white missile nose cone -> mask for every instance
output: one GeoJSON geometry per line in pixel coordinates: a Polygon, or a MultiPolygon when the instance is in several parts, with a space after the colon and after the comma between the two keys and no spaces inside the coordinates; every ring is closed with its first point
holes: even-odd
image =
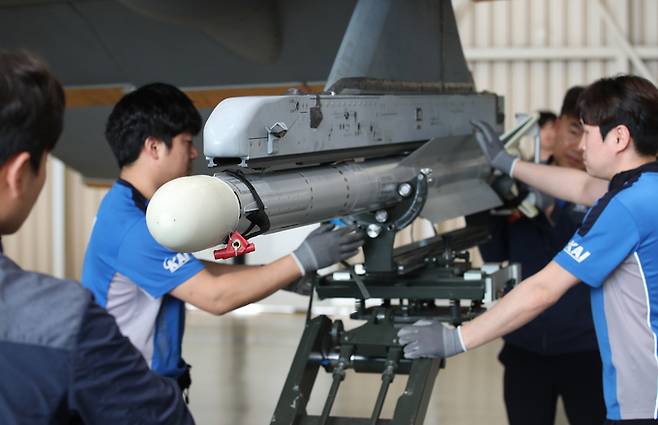
{"type": "Polygon", "coordinates": [[[204,175],[198,175],[174,179],[161,186],[154,194],[147,207],[146,220],[149,231],[158,243],[177,252],[193,252],[202,250],[224,242],[228,234],[236,229],[240,215],[239,201],[229,185],[217,178],[204,175]]]}

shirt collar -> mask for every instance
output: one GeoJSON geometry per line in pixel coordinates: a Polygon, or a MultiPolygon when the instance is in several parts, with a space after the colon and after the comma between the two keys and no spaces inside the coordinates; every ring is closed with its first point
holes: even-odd
{"type": "Polygon", "coordinates": [[[148,204],[148,199],[131,184],[127,181],[120,178],[115,182],[131,190],[131,197],[135,204],[141,211],[146,212],[146,208],[148,204]]]}
{"type": "Polygon", "coordinates": [[[609,184],[609,191],[615,190],[621,188],[628,182],[632,180],[636,180],[642,173],[647,172],[658,172],[658,161],[648,163],[634,169],[629,170],[616,174],[611,180],[609,184]]]}

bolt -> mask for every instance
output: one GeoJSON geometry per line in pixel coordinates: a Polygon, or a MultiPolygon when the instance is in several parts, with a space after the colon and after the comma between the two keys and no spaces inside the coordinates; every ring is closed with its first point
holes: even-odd
{"type": "Polygon", "coordinates": [[[377,224],[371,224],[367,226],[367,228],[366,232],[369,237],[373,239],[378,237],[381,233],[382,229],[382,226],[377,224]]]}
{"type": "Polygon", "coordinates": [[[287,125],[285,123],[281,122],[275,122],[271,127],[267,128],[268,133],[277,138],[282,138],[287,133],[288,129],[287,125]]]}
{"type": "Polygon", "coordinates": [[[412,190],[412,186],[408,183],[403,183],[398,186],[398,193],[401,197],[405,198],[409,196],[411,194],[412,190]]]}
{"type": "Polygon", "coordinates": [[[375,214],[375,220],[379,223],[385,223],[388,219],[388,212],[385,210],[378,210],[375,214]]]}
{"type": "Polygon", "coordinates": [[[429,184],[430,182],[430,185],[433,181],[432,174],[432,169],[430,168],[425,168],[421,169],[421,176],[419,177],[426,177],[429,184]]]}

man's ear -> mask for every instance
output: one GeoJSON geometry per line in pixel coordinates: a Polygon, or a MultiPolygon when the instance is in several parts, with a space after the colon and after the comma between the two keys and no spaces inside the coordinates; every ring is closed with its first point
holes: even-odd
{"type": "Polygon", "coordinates": [[[625,150],[631,146],[631,137],[630,132],[625,125],[618,125],[610,131],[611,135],[610,136],[611,140],[613,143],[613,147],[616,152],[621,152],[625,150]]]}
{"type": "Polygon", "coordinates": [[[24,181],[27,172],[34,172],[31,168],[30,159],[31,155],[27,152],[20,152],[12,157],[4,163],[5,172],[3,173],[6,185],[8,189],[9,193],[12,197],[19,197],[23,191],[24,181]]]}
{"type": "Polygon", "coordinates": [[[161,148],[164,143],[160,140],[152,136],[148,136],[144,142],[144,150],[149,157],[153,159],[157,160],[161,154],[161,148]]]}

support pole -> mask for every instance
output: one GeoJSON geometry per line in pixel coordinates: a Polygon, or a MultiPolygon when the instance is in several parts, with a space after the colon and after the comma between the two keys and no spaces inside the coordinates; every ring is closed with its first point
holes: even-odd
{"type": "Polygon", "coordinates": [[[51,212],[52,242],[51,250],[52,254],[52,275],[58,278],[64,278],[66,265],[66,194],[65,171],[65,166],[63,162],[53,156],[50,156],[51,166],[52,166],[50,179],[52,191],[52,208],[51,212]]]}
{"type": "Polygon", "coordinates": [[[341,348],[341,353],[337,365],[333,372],[333,381],[319,420],[318,425],[326,425],[338,391],[339,387],[345,376],[345,370],[349,364],[349,360],[354,349],[353,345],[346,345],[341,348]]]}
{"type": "Polygon", "coordinates": [[[399,347],[390,348],[385,370],[382,374],[382,383],[373,411],[370,422],[370,425],[376,425],[382,410],[389,387],[393,381],[398,362],[402,352],[399,347]]]}

